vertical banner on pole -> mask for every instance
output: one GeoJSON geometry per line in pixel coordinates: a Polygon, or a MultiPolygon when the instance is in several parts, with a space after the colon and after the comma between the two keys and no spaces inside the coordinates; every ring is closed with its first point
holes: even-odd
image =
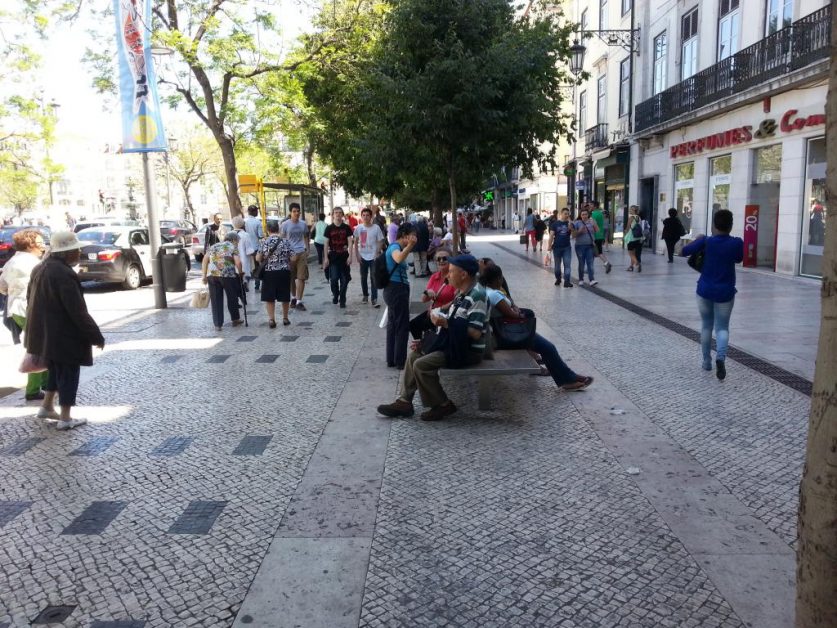
{"type": "Polygon", "coordinates": [[[746,205],[745,210],[744,231],[743,235],[744,247],[744,254],[743,267],[757,267],[758,251],[757,247],[758,239],[759,213],[760,205],[746,205]]]}
{"type": "Polygon", "coordinates": [[[116,23],[117,49],[120,79],[120,94],[122,106],[123,152],[161,152],[167,150],[166,139],[161,116],[155,75],[150,47],[151,41],[151,0],[113,0],[116,23]]]}

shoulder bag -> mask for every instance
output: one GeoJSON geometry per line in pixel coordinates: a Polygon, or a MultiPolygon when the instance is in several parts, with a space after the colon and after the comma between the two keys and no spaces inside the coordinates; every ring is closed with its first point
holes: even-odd
{"type": "Polygon", "coordinates": [[[536,331],[536,317],[532,310],[524,308],[519,308],[523,318],[492,318],[491,321],[497,350],[504,350],[525,349],[531,347],[536,331]]]}
{"type": "Polygon", "coordinates": [[[583,224],[591,241],[591,246],[593,246],[593,254],[594,258],[600,257],[599,256],[598,250],[595,245],[595,239],[589,228],[586,223],[582,221],[582,225],[583,224]]]}
{"type": "Polygon", "coordinates": [[[252,274],[253,278],[258,279],[259,281],[263,280],[264,276],[270,257],[276,251],[281,241],[281,237],[272,248],[268,252],[263,261],[257,265],[252,274]]]}

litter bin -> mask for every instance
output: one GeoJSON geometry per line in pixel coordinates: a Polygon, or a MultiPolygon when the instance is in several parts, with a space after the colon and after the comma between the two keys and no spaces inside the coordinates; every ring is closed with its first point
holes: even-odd
{"type": "Polygon", "coordinates": [[[161,263],[163,284],[166,292],[184,292],[186,289],[187,267],[185,262],[183,245],[174,243],[163,245],[158,252],[161,263]]]}

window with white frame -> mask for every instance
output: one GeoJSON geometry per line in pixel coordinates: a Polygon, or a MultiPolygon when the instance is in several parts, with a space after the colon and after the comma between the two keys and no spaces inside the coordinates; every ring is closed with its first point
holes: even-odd
{"type": "Polygon", "coordinates": [[[632,4],[633,0],[621,0],[621,13],[623,16],[627,14],[632,8],[632,4]]]}
{"type": "Polygon", "coordinates": [[[793,0],[767,0],[766,7],[766,36],[784,28],[790,26],[793,20],[793,0]]]}
{"type": "Polygon", "coordinates": [[[718,48],[717,53],[719,61],[727,58],[736,53],[738,50],[741,17],[739,7],[739,0],[720,0],[718,34],[718,48]]]}
{"type": "Polygon", "coordinates": [[[608,27],[608,0],[599,0],[599,30],[606,30],[608,27]]]}
{"type": "Polygon", "coordinates": [[[589,30],[589,17],[588,10],[585,8],[582,12],[580,18],[580,25],[582,33],[589,30]]]}
{"type": "Polygon", "coordinates": [[[657,94],[666,89],[667,75],[667,37],[665,31],[654,38],[653,67],[653,94],[657,94]]]}
{"type": "Polygon", "coordinates": [[[605,123],[607,119],[606,112],[606,75],[603,75],[598,78],[597,85],[597,124],[601,124],[605,123]]]}
{"type": "Polygon", "coordinates": [[[619,117],[624,116],[629,114],[630,93],[630,84],[631,80],[630,73],[630,59],[625,59],[620,62],[620,76],[619,99],[619,117]]]}
{"type": "Polygon", "coordinates": [[[681,21],[681,80],[687,79],[697,72],[698,25],[698,8],[695,9],[684,15],[681,21]]]}
{"type": "Polygon", "coordinates": [[[586,130],[587,124],[587,95],[586,91],[582,91],[579,95],[579,132],[582,133],[586,130]]]}

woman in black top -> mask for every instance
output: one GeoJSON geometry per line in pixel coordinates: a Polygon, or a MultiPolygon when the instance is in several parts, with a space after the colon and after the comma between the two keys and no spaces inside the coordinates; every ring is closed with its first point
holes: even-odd
{"type": "Polygon", "coordinates": [[[662,238],[666,243],[668,258],[668,263],[673,263],[673,257],[675,245],[686,233],[685,229],[680,221],[677,217],[677,210],[671,207],[668,211],[669,217],[663,220],[662,238]]]}

